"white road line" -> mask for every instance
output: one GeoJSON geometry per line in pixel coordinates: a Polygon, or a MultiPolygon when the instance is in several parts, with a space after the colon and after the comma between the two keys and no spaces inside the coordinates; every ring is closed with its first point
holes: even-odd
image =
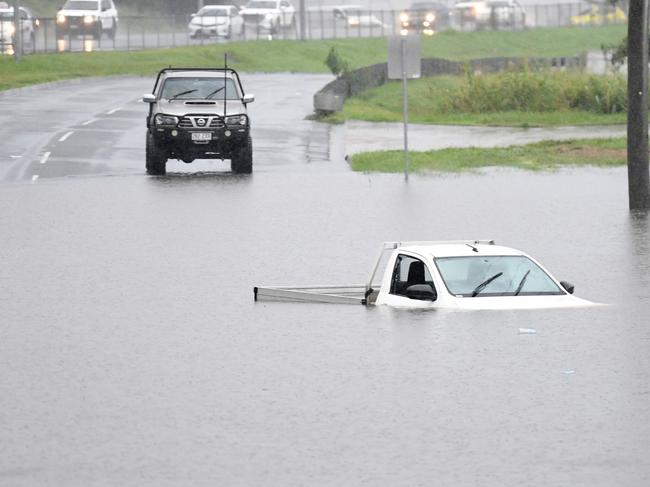
{"type": "Polygon", "coordinates": [[[24,157],[21,155],[10,155],[10,158],[14,159],[18,159],[24,157]]]}
{"type": "Polygon", "coordinates": [[[42,157],[40,161],[40,164],[45,164],[49,158],[51,154],[51,152],[45,152],[42,157]]]}
{"type": "Polygon", "coordinates": [[[114,109],[113,109],[107,112],[107,115],[111,115],[120,110],[120,108],[116,108],[114,109]]]}
{"type": "Polygon", "coordinates": [[[95,119],[91,119],[91,120],[86,121],[81,124],[84,126],[85,126],[89,125],[95,121],[95,119]]]}
{"type": "Polygon", "coordinates": [[[34,175],[33,175],[31,179],[32,181],[36,181],[39,177],[40,176],[36,174],[34,175]]]}
{"type": "Polygon", "coordinates": [[[74,132],[72,130],[64,135],[59,139],[59,142],[63,142],[69,138],[74,132]]]}

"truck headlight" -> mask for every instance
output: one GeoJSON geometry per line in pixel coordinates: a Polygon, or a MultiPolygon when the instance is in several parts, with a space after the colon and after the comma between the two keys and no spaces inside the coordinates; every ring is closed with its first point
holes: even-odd
{"type": "Polygon", "coordinates": [[[407,22],[409,21],[409,17],[407,13],[406,12],[402,12],[399,17],[399,20],[403,23],[407,22]]]}
{"type": "Polygon", "coordinates": [[[435,19],[435,15],[432,13],[427,13],[425,17],[425,20],[428,22],[433,22],[435,19]]]}
{"type": "Polygon", "coordinates": [[[173,126],[177,125],[178,121],[178,117],[174,116],[167,115],[161,114],[157,114],[154,119],[156,125],[162,125],[173,126]]]}
{"type": "Polygon", "coordinates": [[[247,125],[248,120],[246,115],[238,115],[234,116],[230,116],[226,117],[226,124],[229,125],[240,125],[244,126],[247,125]]]}
{"type": "Polygon", "coordinates": [[[86,15],[83,20],[84,24],[89,25],[95,23],[96,19],[95,17],[90,15],[86,15]]]}
{"type": "Polygon", "coordinates": [[[66,16],[62,14],[58,14],[56,18],[57,23],[63,25],[61,24],[65,24],[67,19],[66,20],[66,16]]]}

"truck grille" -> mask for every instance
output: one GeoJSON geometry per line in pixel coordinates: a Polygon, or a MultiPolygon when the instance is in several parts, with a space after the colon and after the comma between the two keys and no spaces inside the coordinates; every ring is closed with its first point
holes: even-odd
{"type": "Polygon", "coordinates": [[[209,115],[194,115],[190,116],[185,116],[180,119],[178,126],[179,128],[190,129],[204,129],[208,128],[213,129],[220,128],[224,127],[223,119],[221,117],[209,115]]]}

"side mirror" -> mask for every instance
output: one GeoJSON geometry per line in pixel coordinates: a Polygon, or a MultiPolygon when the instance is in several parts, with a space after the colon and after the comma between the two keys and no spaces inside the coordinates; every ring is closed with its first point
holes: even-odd
{"type": "Polygon", "coordinates": [[[146,103],[155,103],[156,101],[156,96],[153,94],[146,94],[142,96],[142,101],[146,103]]]}
{"type": "Polygon", "coordinates": [[[410,299],[422,300],[427,301],[437,301],[437,294],[430,284],[417,284],[410,286],[406,289],[406,296],[410,299]]]}
{"type": "Polygon", "coordinates": [[[242,102],[245,104],[253,102],[255,100],[255,96],[252,94],[247,94],[242,98],[242,102]]]}
{"type": "Polygon", "coordinates": [[[575,286],[572,284],[566,281],[560,281],[561,286],[570,294],[573,294],[574,292],[575,286]]]}

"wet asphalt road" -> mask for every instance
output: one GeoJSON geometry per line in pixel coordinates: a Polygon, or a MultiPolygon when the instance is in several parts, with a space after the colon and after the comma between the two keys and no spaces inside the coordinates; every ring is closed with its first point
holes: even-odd
{"type": "MultiPolygon", "coordinates": [[[[311,95],[327,78],[305,77],[304,84],[286,83],[287,75],[246,75],[246,88],[258,97],[251,109],[254,121],[255,167],[251,177],[231,176],[225,163],[177,164],[165,178],[145,177],[142,166],[143,105],[134,101],[150,87],[150,80],[116,79],[72,85],[71,92],[27,90],[0,149],[3,182],[0,187],[0,486],[81,486],[254,485],[645,486],[650,482],[650,243],[650,218],[628,212],[624,169],[583,169],[534,174],[510,169],[458,175],[414,175],[406,185],[401,176],[350,173],[343,158],[348,132],[303,120],[310,109],[311,95]],[[263,284],[357,283],[365,279],[381,240],[488,238],[529,251],[559,277],[576,283],[577,295],[612,306],[574,310],[490,312],[415,312],[355,306],[253,302],[252,286],[263,284]],[[519,327],[536,329],[535,335],[518,335],[519,327]],[[48,111],[37,117],[39,98],[48,111]]],[[[3,118],[10,102],[0,96],[3,118]]]]}

